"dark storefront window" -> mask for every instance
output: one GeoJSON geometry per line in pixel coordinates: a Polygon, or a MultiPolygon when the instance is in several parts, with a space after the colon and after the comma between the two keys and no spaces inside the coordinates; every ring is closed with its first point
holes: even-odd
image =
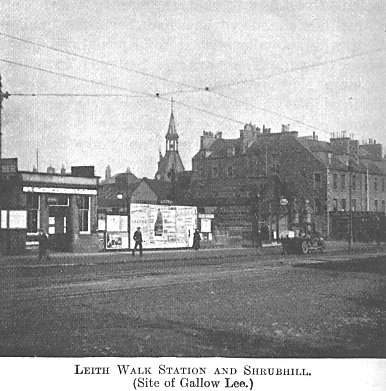
{"type": "Polygon", "coordinates": [[[321,174],[319,173],[315,173],[314,176],[314,189],[320,189],[321,187],[321,174]]]}
{"type": "Polygon", "coordinates": [[[228,169],[228,177],[231,177],[229,178],[233,177],[234,173],[233,175],[233,166],[229,166],[228,169]]]}
{"type": "Polygon", "coordinates": [[[218,178],[219,176],[219,171],[217,166],[213,166],[212,169],[212,174],[213,178],[218,178]]]}
{"type": "Polygon", "coordinates": [[[82,195],[83,196],[78,196],[79,219],[79,232],[82,233],[90,233],[90,198],[91,197],[82,195]]]}
{"type": "Polygon", "coordinates": [[[34,193],[27,193],[27,198],[26,202],[27,206],[27,233],[36,233],[38,232],[39,224],[39,195],[34,193]]]}
{"type": "Polygon", "coordinates": [[[341,207],[343,211],[346,211],[346,199],[341,199],[341,207]]]}
{"type": "Polygon", "coordinates": [[[333,189],[335,189],[336,191],[337,187],[338,180],[338,176],[337,174],[333,174],[333,189]]]}
{"type": "Polygon", "coordinates": [[[314,202],[314,210],[315,214],[321,214],[323,212],[322,208],[322,204],[320,200],[321,199],[315,199],[314,202]]]}
{"type": "Polygon", "coordinates": [[[346,176],[347,175],[343,174],[341,176],[341,189],[344,190],[345,190],[346,186],[346,176]]]}

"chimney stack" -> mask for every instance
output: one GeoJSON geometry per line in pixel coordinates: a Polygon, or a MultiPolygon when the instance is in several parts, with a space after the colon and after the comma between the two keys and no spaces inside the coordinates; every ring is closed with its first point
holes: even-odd
{"type": "Polygon", "coordinates": [[[47,166],[47,173],[50,174],[55,174],[55,169],[51,164],[48,168],[47,166]]]}

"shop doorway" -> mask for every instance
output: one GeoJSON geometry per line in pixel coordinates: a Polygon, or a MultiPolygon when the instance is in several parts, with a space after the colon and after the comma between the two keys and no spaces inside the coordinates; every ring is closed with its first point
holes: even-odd
{"type": "Polygon", "coordinates": [[[50,248],[55,251],[69,251],[70,247],[70,237],[68,231],[69,215],[69,211],[68,196],[59,196],[55,195],[48,198],[49,204],[49,223],[48,228],[50,248]]]}

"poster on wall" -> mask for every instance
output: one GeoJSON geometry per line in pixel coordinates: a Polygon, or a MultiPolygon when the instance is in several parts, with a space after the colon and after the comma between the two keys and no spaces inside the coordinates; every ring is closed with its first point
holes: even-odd
{"type": "Polygon", "coordinates": [[[119,215],[106,215],[106,231],[109,232],[127,232],[128,226],[128,218],[127,216],[119,215]]]}
{"type": "Polygon", "coordinates": [[[13,211],[9,211],[9,228],[12,229],[26,229],[27,227],[27,211],[23,210],[11,210],[13,211]]]}
{"type": "Polygon", "coordinates": [[[126,232],[119,232],[111,233],[113,232],[109,232],[107,233],[106,234],[106,249],[109,250],[128,249],[129,247],[128,233],[126,232]]]}
{"type": "Polygon", "coordinates": [[[8,211],[4,210],[1,210],[1,214],[0,227],[2,229],[7,229],[8,227],[8,211]]]}
{"type": "MultiPolygon", "coordinates": [[[[130,204],[130,238],[132,238],[137,227],[141,228],[145,248],[180,248],[191,247],[193,242],[193,234],[196,227],[197,219],[197,208],[189,206],[174,206],[162,205],[140,204],[130,204]]],[[[134,243],[131,243],[130,247],[134,247],[134,243]]]]}

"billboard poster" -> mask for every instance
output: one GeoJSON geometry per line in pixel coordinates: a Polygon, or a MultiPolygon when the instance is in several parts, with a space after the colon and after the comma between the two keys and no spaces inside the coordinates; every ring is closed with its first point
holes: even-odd
{"type": "Polygon", "coordinates": [[[111,232],[127,232],[127,227],[128,217],[123,215],[107,215],[106,218],[106,231],[111,232]]]}
{"type": "Polygon", "coordinates": [[[1,217],[0,224],[0,228],[5,229],[9,228],[8,227],[8,211],[6,210],[1,210],[1,217]]]}
{"type": "Polygon", "coordinates": [[[110,232],[106,233],[106,249],[109,250],[128,249],[129,247],[128,233],[126,232],[110,232]]]}
{"type": "MultiPolygon", "coordinates": [[[[193,235],[197,220],[197,208],[189,206],[175,206],[163,205],[141,204],[130,204],[130,238],[132,238],[137,227],[141,228],[145,248],[180,248],[191,247],[193,242],[193,235]]],[[[131,247],[135,246],[132,242],[131,247]]]]}
{"type": "Polygon", "coordinates": [[[13,210],[9,211],[9,228],[12,229],[26,229],[27,227],[27,211],[23,210],[13,210]]]}
{"type": "Polygon", "coordinates": [[[128,227],[128,217],[124,215],[106,215],[106,220],[100,226],[106,229],[106,250],[114,250],[129,249],[129,238],[127,229],[128,227]]]}

